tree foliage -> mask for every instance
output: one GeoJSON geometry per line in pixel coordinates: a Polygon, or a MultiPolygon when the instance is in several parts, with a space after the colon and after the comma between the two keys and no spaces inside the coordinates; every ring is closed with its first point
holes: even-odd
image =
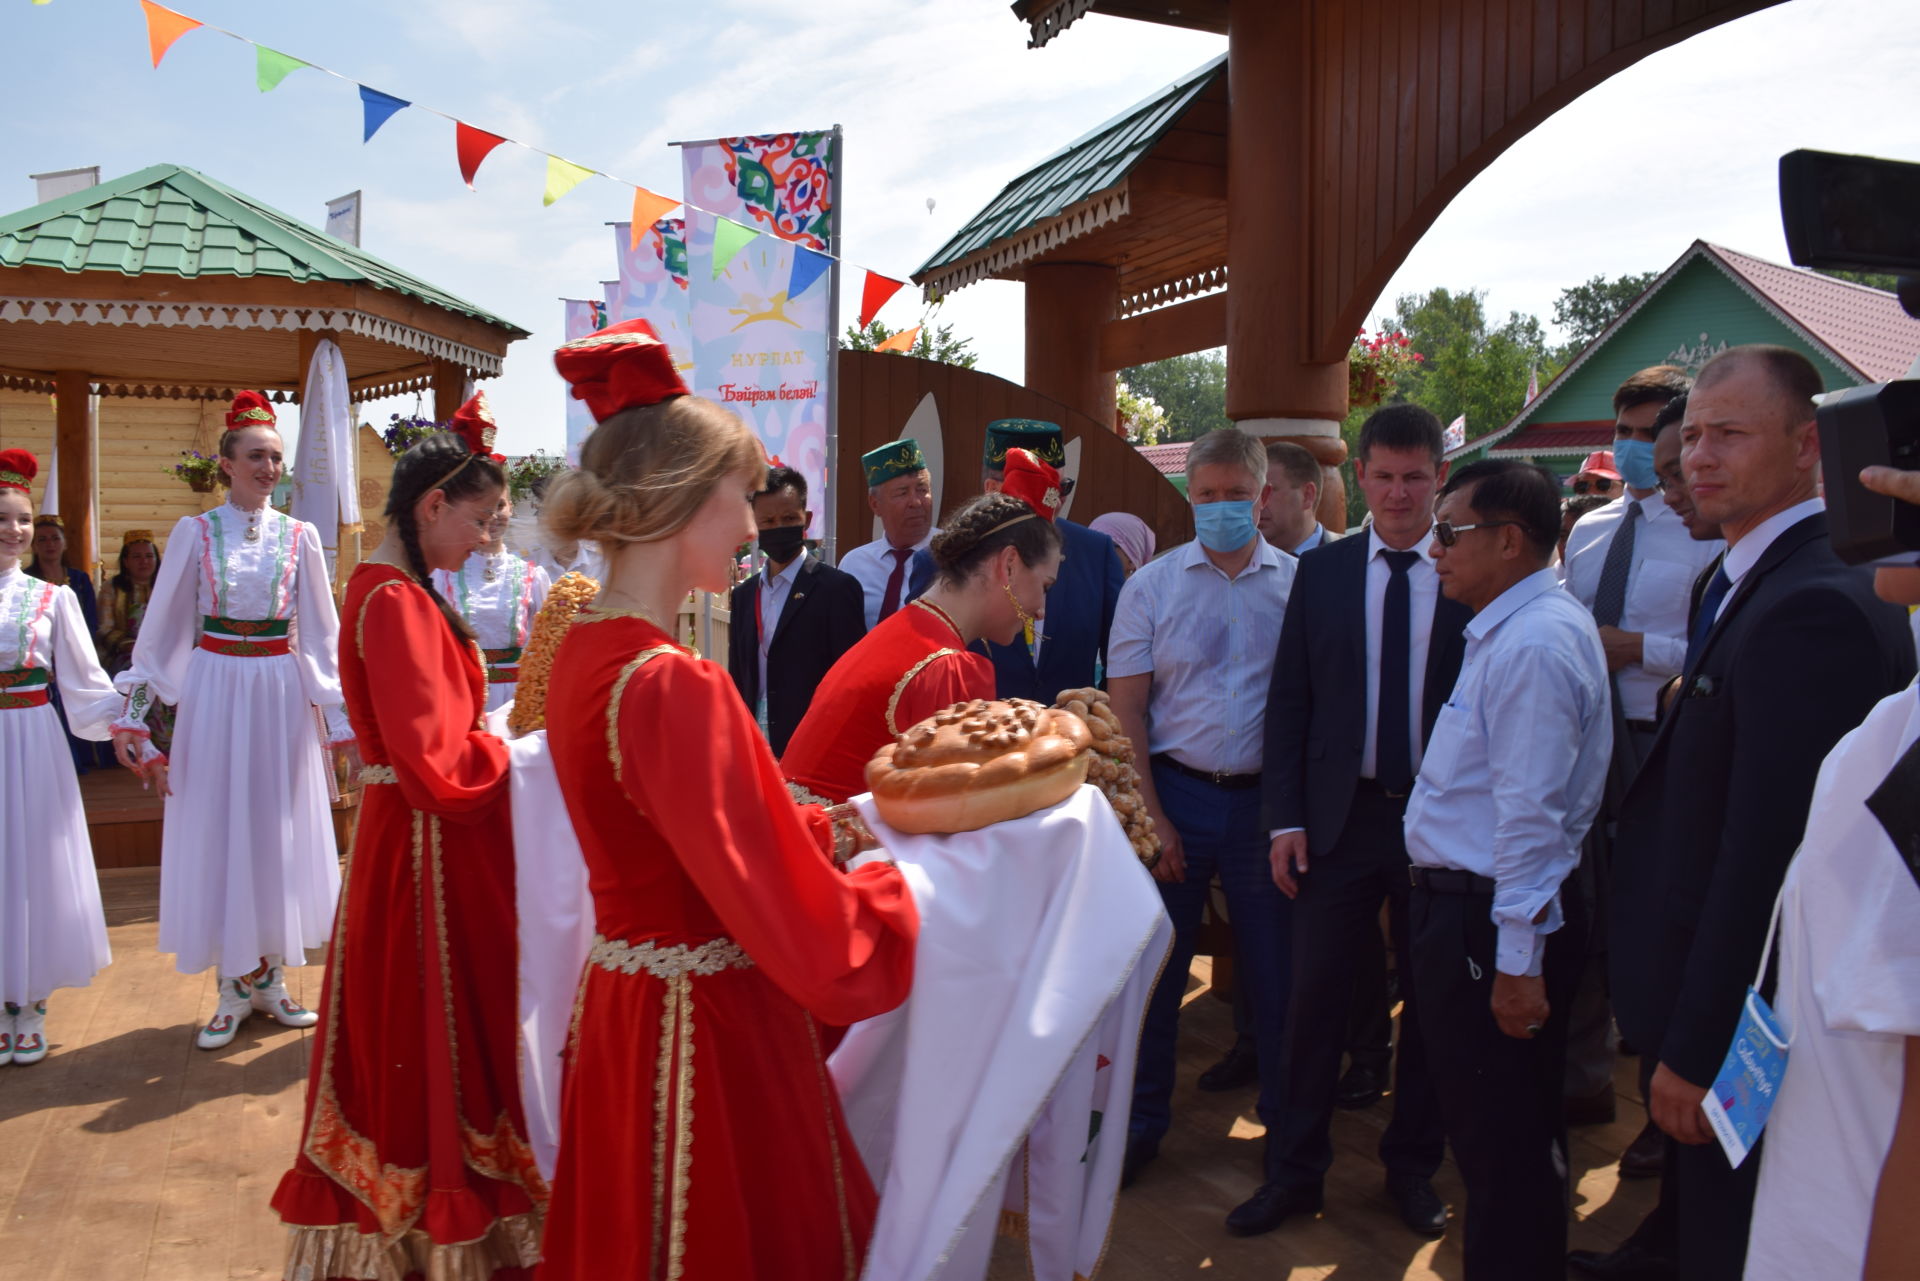
{"type": "Polygon", "coordinates": [[[1567,341],[1556,354],[1559,363],[1563,364],[1595,338],[1643,292],[1660,274],[1655,271],[1626,274],[1613,279],[1599,274],[1581,284],[1563,289],[1554,306],[1552,322],[1567,332],[1567,341]]]}
{"type": "Polygon", "coordinates": [[[1833,278],[1854,283],[1889,292],[1896,292],[1898,285],[1897,275],[1885,273],[1869,273],[1835,269],[1815,269],[1821,274],[1833,278]]]}
{"type": "MultiPolygon", "coordinates": [[[[975,367],[979,356],[972,350],[970,338],[955,336],[952,324],[935,324],[940,306],[936,303],[925,309],[920,320],[920,332],[909,350],[905,353],[919,358],[971,369],[975,367]]],[[[872,351],[882,342],[900,332],[875,319],[864,330],[855,324],[847,327],[841,346],[849,350],[872,351]]]]}
{"type": "Polygon", "coordinates": [[[1225,412],[1226,360],[1220,349],[1175,357],[1121,371],[1120,379],[1133,393],[1152,400],[1165,415],[1165,425],[1158,435],[1161,443],[1192,441],[1214,428],[1232,426],[1225,412]]]}

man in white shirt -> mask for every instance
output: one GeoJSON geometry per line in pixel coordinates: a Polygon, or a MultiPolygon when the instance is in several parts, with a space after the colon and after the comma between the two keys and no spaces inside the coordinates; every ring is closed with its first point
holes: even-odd
{"type": "Polygon", "coordinates": [[[1174,947],[1149,1003],[1141,1036],[1123,1182],[1130,1182],[1153,1156],[1170,1125],[1179,1016],[1208,884],[1218,875],[1227,898],[1237,954],[1236,980],[1245,984],[1262,1076],[1258,1114],[1271,1129],[1280,1120],[1278,1072],[1290,984],[1289,908],[1269,874],[1260,792],[1266,695],[1296,561],[1260,537],[1255,516],[1266,495],[1266,459],[1259,441],[1238,429],[1219,429],[1196,441],[1188,457],[1188,497],[1193,506],[1197,539],[1140,568],[1122,588],[1109,641],[1107,676],[1112,705],[1141,763],[1140,791],[1163,847],[1153,872],[1175,931],[1174,947]]]}
{"type": "Polygon", "coordinates": [[[870,507],[882,524],[882,537],[844,553],[838,567],[861,582],[865,600],[864,623],[870,630],[910,600],[909,581],[913,553],[926,548],[936,530],[933,523],[934,507],[930,473],[920,447],[914,438],[901,438],[863,454],[861,464],[868,489],[870,507]]]}
{"type": "Polygon", "coordinates": [[[1463,1254],[1467,1281],[1556,1277],[1564,1271],[1568,1186],[1562,1095],[1568,999],[1585,951],[1584,897],[1562,887],[1577,865],[1605,783],[1612,738],[1606,659],[1591,615],[1559,586],[1549,567],[1558,534],[1557,486],[1531,464],[1487,459],[1455,472],[1443,491],[1435,528],[1434,567],[1446,596],[1473,609],[1459,678],[1433,729],[1408,806],[1405,829],[1414,885],[1409,908],[1420,1023],[1446,1132],[1466,1189],[1463,1254]]]}
{"type": "Polygon", "coordinates": [[[1268,499],[1259,514],[1259,529],[1270,544],[1297,557],[1323,544],[1330,537],[1317,518],[1322,475],[1320,465],[1309,450],[1293,442],[1273,441],[1266,444],[1268,499]]]}

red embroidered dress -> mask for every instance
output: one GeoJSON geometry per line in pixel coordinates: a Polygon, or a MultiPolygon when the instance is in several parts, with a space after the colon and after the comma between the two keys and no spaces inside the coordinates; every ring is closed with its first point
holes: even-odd
{"type": "Polygon", "coordinates": [[[831,864],[825,814],[792,803],[772,755],[723,668],[690,657],[649,621],[590,609],[581,614],[556,654],[546,714],[552,761],[588,866],[598,934],[582,982],[564,1086],[558,1164],[540,1274],[544,1281],[826,1281],[857,1281],[871,1232],[877,1197],[845,1126],[823,1058],[817,1020],[840,1025],[879,1014],[902,1002],[910,987],[918,916],[904,878],[884,861],[844,875],[831,864]]]}
{"type": "Polygon", "coordinates": [[[866,792],[865,767],[874,754],[904,730],[955,703],[995,698],[995,673],[990,659],[970,650],[947,614],[923,600],[915,600],[883,621],[831,666],[780,760],[786,776],[809,794],[837,803],[866,792]]]}
{"type": "Polygon", "coordinates": [[[359,822],[328,959],[300,1153],[272,1199],[274,1208],[293,1229],[286,1268],[288,1278],[523,1278],[536,1259],[546,1190],[527,1142],[518,1082],[516,925],[505,746],[478,726],[486,686],[476,650],[455,637],[428,596],[411,578],[389,565],[362,564],[347,584],[340,660],[344,691],[368,767],[359,822]]]}

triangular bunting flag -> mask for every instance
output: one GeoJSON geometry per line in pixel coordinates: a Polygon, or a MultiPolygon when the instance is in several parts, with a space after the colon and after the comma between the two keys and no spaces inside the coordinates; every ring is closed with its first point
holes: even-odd
{"type": "Polygon", "coordinates": [[[828,256],[796,244],[787,295],[790,300],[799,298],[831,265],[831,260],[828,256]]]}
{"type": "Polygon", "coordinates": [[[358,90],[364,109],[363,142],[368,141],[391,116],[408,106],[410,102],[361,85],[358,90]]]}
{"type": "Polygon", "coordinates": [[[915,326],[909,329],[896,333],[875,346],[874,352],[898,352],[905,353],[911,351],[921,332],[921,326],[915,326]]]}
{"type": "Polygon", "coordinates": [[[713,276],[717,280],[739,252],[760,235],[758,231],[726,218],[718,218],[716,222],[712,252],[713,276]]]}
{"type": "Polygon", "coordinates": [[[156,70],[171,45],[186,33],[203,25],[199,20],[193,19],[148,0],[140,0],[146,20],[152,63],[156,70]]]}
{"type": "Polygon", "coordinates": [[[596,171],[564,160],[557,156],[548,154],[543,205],[550,206],[589,176],[593,175],[596,171]]]}
{"type": "Polygon", "coordinates": [[[862,291],[861,307],[858,316],[858,326],[864,330],[887,301],[903,287],[903,282],[889,278],[868,269],[862,291]]]}
{"type": "Polygon", "coordinates": [[[642,239],[653,225],[682,202],[676,199],[660,195],[642,187],[636,187],[632,206],[630,240],[630,249],[637,249],[642,239]]]}
{"type": "Polygon", "coordinates": [[[306,62],[262,45],[256,45],[256,83],[260,92],[268,92],[276,88],[287,75],[294,71],[312,65],[306,62]]]}
{"type": "Polygon", "coordinates": [[[458,161],[463,179],[471,190],[477,169],[489,153],[507,140],[503,137],[480,130],[463,122],[456,121],[456,142],[458,161]]]}

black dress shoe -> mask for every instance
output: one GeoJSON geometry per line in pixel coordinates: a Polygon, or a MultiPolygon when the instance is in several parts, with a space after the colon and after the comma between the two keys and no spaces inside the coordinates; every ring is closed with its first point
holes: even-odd
{"type": "Polygon", "coordinates": [[[1229,1050],[1223,1058],[1199,1076],[1197,1083],[1199,1089],[1206,1092],[1222,1092],[1240,1088],[1256,1081],[1258,1077],[1258,1064],[1257,1053],[1251,1038],[1240,1038],[1229,1050]]]}
{"type": "Polygon", "coordinates": [[[1676,1265],[1671,1261],[1630,1242],[1611,1252],[1575,1250],[1568,1253],[1567,1262],[1569,1269],[1577,1275],[1617,1281],[1675,1281],[1678,1275],[1676,1265]]]}
{"type": "Polygon", "coordinates": [[[1347,1070],[1337,1085],[1334,1103],[1342,1110],[1363,1110],[1372,1106],[1384,1096],[1385,1081],[1382,1075],[1367,1067],[1353,1065],[1347,1070]]]}
{"type": "Polygon", "coordinates": [[[1120,1188],[1125,1189],[1136,1180],[1143,1168],[1157,1156],[1158,1148],[1157,1140],[1129,1137],[1124,1157],[1120,1188]]]}
{"type": "Polygon", "coordinates": [[[1619,1159],[1619,1175],[1624,1178],[1637,1179],[1657,1177],[1663,1173],[1665,1165],[1667,1137],[1650,1119],[1619,1159]]]}
{"type": "Polygon", "coordinates": [[[1289,1216],[1316,1214],[1323,1207],[1323,1192],[1319,1186],[1289,1185],[1269,1183],[1261,1185],[1250,1198],[1229,1213],[1224,1224],[1230,1234],[1241,1236],[1257,1235],[1277,1229],[1289,1216]]]}
{"type": "Polygon", "coordinates": [[[1403,1223],[1411,1230],[1423,1236],[1434,1237],[1444,1236],[1449,1210],[1427,1179],[1416,1176],[1388,1174],[1386,1182],[1386,1192],[1396,1205],[1403,1223]]]}

